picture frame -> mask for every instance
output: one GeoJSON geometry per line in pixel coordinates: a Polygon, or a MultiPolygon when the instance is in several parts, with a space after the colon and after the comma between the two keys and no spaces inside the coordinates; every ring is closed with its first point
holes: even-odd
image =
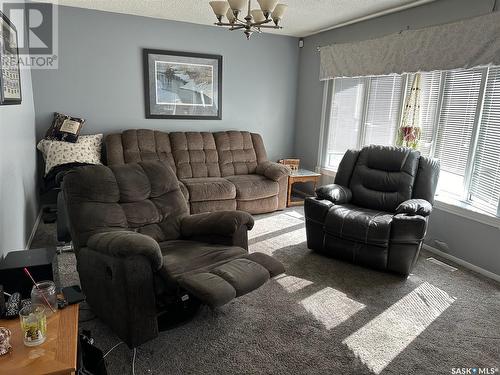
{"type": "Polygon", "coordinates": [[[220,120],[222,116],[222,56],[218,55],[151,49],[143,49],[144,84],[146,119],[187,119],[220,120]]]}
{"type": "Polygon", "coordinates": [[[19,54],[17,30],[13,23],[0,11],[0,105],[13,105],[22,103],[21,83],[21,79],[19,61],[19,54]]]}

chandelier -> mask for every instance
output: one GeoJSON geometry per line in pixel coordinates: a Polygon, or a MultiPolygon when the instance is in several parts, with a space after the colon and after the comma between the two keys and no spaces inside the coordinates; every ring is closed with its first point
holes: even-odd
{"type": "Polygon", "coordinates": [[[278,0],[257,0],[261,9],[251,9],[251,0],[228,0],[226,1],[210,1],[209,3],[215,14],[218,22],[214,24],[218,26],[228,27],[230,31],[242,29],[248,40],[254,32],[261,33],[263,28],[276,29],[283,29],[279,24],[288,5],[282,4],[277,4],[278,0]],[[243,19],[238,18],[247,7],[247,14],[243,19]],[[223,17],[227,18],[228,22],[223,22],[223,17]],[[275,24],[268,25],[271,21],[275,24]]]}

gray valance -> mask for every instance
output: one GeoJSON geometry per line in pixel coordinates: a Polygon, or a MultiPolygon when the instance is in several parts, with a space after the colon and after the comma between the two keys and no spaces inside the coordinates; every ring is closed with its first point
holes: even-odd
{"type": "Polygon", "coordinates": [[[321,65],[320,70],[320,80],[325,80],[337,77],[350,77],[424,71],[445,70],[490,65],[500,65],[500,12],[494,12],[486,15],[448,24],[394,34],[380,38],[351,43],[337,44],[321,47],[320,52],[321,65]]]}

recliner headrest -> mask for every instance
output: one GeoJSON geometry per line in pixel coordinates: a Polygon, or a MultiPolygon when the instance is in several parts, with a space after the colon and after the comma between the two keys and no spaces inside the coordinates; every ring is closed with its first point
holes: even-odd
{"type": "Polygon", "coordinates": [[[390,146],[370,145],[362,149],[361,153],[368,153],[366,160],[368,168],[381,170],[389,172],[398,172],[402,171],[411,152],[417,152],[407,148],[390,146]]]}

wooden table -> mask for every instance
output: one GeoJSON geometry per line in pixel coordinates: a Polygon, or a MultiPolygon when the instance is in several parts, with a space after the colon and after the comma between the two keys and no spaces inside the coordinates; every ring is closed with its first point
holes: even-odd
{"type": "Polygon", "coordinates": [[[10,353],[0,357],[0,375],[15,375],[64,374],[73,374],[76,370],[79,305],[75,304],[58,311],[47,319],[47,336],[46,340],[43,344],[33,347],[24,346],[19,319],[7,320],[0,320],[0,325],[11,330],[12,334],[10,341],[12,348],[10,353]]]}
{"type": "Polygon", "coordinates": [[[317,184],[321,175],[321,174],[311,171],[303,169],[300,169],[296,171],[292,171],[288,179],[287,207],[299,205],[303,205],[305,200],[300,200],[294,201],[291,199],[292,193],[292,184],[299,182],[313,182],[313,189],[316,189],[317,184]]]}

